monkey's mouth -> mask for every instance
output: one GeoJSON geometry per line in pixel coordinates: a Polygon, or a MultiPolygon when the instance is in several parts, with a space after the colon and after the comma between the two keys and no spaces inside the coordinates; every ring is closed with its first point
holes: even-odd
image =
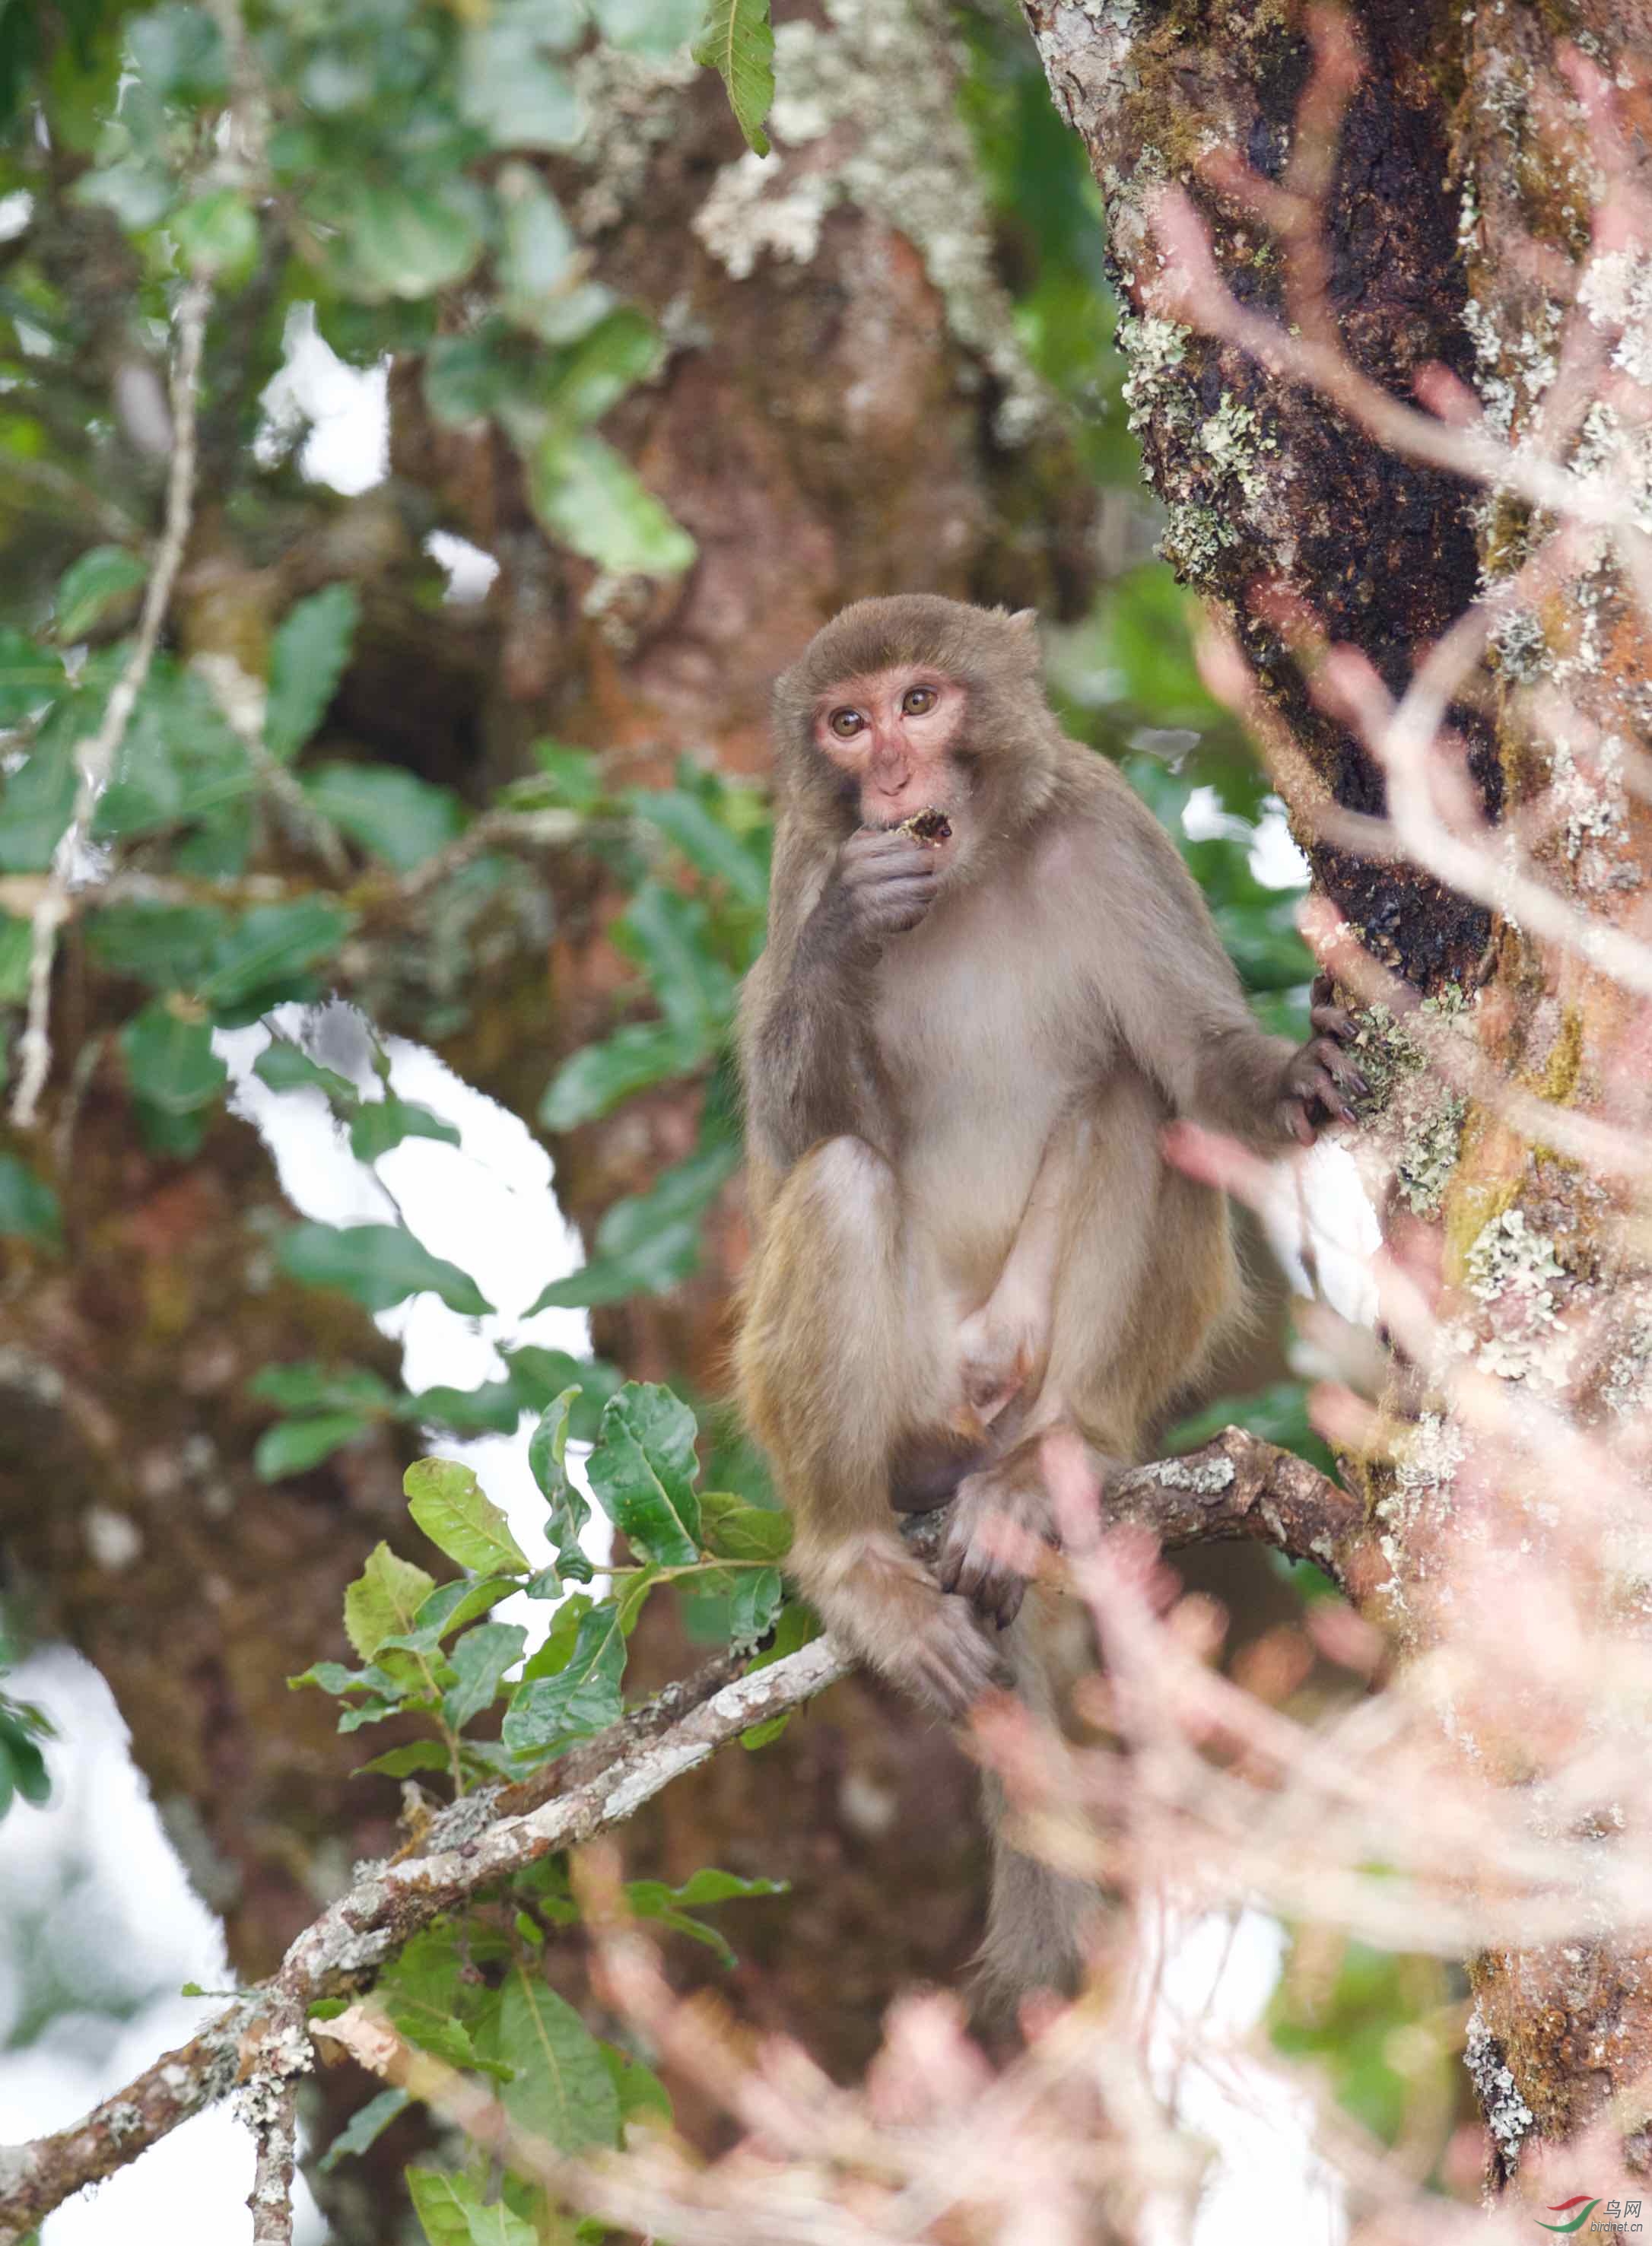
{"type": "Polygon", "coordinates": [[[937,847],[951,838],[952,829],[948,817],[935,808],[926,808],[900,823],[894,831],[912,838],[930,847],[937,847]]]}

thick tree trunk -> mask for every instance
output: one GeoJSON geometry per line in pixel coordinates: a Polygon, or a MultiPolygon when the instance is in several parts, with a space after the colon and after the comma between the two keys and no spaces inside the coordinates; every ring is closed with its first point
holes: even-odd
{"type": "MultiPolygon", "coordinates": [[[[1315,880],[1370,956],[1450,1014],[1480,985],[1469,1030],[1495,1084],[1518,1083],[1562,1106],[1613,1113],[1614,1065],[1645,1037],[1641,1010],[1617,984],[1394,857],[1351,856],[1325,828],[1327,807],[1382,813],[1384,783],[1363,745],[1312,699],[1290,644],[1307,609],[1328,638],[1361,651],[1392,693],[1487,579],[1506,579],[1528,552],[1529,507],[1397,458],[1311,391],[1268,373],[1241,350],[1164,317],[1152,199],[1167,184],[1186,188],[1207,222],[1220,277],[1241,306],[1280,313],[1279,242],[1218,188],[1209,152],[1229,149],[1270,181],[1326,122],[1308,102],[1313,51],[1303,17],[1261,10],[1245,21],[1193,0],[1103,9],[1023,0],[1057,103],[1084,137],[1107,203],[1113,272],[1132,312],[1121,329],[1151,480],[1170,511],[1166,552],[1227,618],[1244,654],[1277,778],[1315,880]]],[[[1347,358],[1397,398],[1431,360],[1478,382],[1495,430],[1519,438],[1556,381],[1553,345],[1589,232],[1591,154],[1566,60],[1566,37],[1616,80],[1629,149],[1645,148],[1647,26],[1641,10],[1527,7],[1441,11],[1383,0],[1353,10],[1367,65],[1327,146],[1326,293],[1347,358]]],[[[1384,1228],[1415,1250],[1422,1223],[1438,1231],[1448,1331],[1518,1389],[1529,1377],[1516,1358],[1485,1346],[1509,1319],[1485,1274],[1485,1228],[1513,1211],[1553,1271],[1559,1316],[1636,1301],[1645,1275],[1626,1249],[1616,1191],[1524,1137],[1473,1099],[1451,1105],[1435,1082],[1424,1110],[1397,1092],[1368,1123],[1363,1161],[1390,1181],[1384,1228]],[[1391,1184],[1409,1157],[1412,1190],[1391,1184]]],[[[1609,1939],[1480,1956],[1471,1969],[1479,2005],[1468,2058],[1487,2115],[1490,2180],[1556,2175],[1555,2153],[1608,2116],[1628,2170],[1646,2172],[1652,1953],[1609,1939]]],[[[1552,573],[1519,660],[1500,657],[1496,702],[1451,711],[1483,809],[1494,817],[1530,803],[1555,779],[1562,752],[1534,723],[1529,686],[1563,661],[1572,709],[1604,739],[1645,743],[1646,613],[1626,596],[1603,541],[1552,573]]],[[[1343,1470],[1381,1522],[1392,1576],[1374,1603],[1412,1660],[1449,1642],[1453,1616],[1437,1590],[1465,1548],[1563,1542],[1519,1490],[1422,1457],[1415,1378],[1383,1399],[1407,1471],[1349,1456],[1343,1470]]],[[[1652,835],[1643,803],[1615,800],[1540,875],[1602,923],[1630,919],[1652,868],[1652,835]]],[[[1453,1732],[1475,1766],[1528,1775],[1554,1711],[1523,1692],[1497,1706],[1490,1691],[1465,1694],[1453,1732]]],[[[1608,1367],[1593,1354],[1565,1371],[1564,1399],[1584,1423],[1601,1413],[1608,1367]]]]}

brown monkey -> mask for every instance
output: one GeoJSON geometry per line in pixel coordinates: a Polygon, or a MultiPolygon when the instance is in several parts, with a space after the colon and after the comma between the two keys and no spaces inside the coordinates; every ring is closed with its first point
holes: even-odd
{"type": "MultiPolygon", "coordinates": [[[[1191,1378],[1240,1302],[1225,1201],[1166,1163],[1159,1133],[1172,1118],[1192,1117],[1263,1148],[1312,1140],[1318,1114],[1348,1115],[1340,1086],[1359,1082],[1336,1042],[1349,1024],[1328,1007],[1300,1052],[1254,1024],[1197,888],[1170,841],[1109,762],[1064,738],[1044,697],[1033,616],[907,596],[855,603],[819,634],[774,694],[778,819],[766,948],[743,992],[741,1039],[758,1239],[737,1360],[745,1409],[796,1521],[795,1574],[829,1624],[883,1673],[949,1716],[963,1710],[1009,1657],[1020,1691],[1047,1702],[1035,1631],[1015,1622],[1024,1585],[982,1532],[996,1517],[1050,1533],[1037,1445],[1055,1427],[1075,1429],[1099,1475],[1139,1459],[1156,1412],[1191,1378]],[[892,1515],[953,1501],[936,1572],[910,1554],[892,1515]]],[[[1083,1890],[1001,1850],[986,1956],[991,1975],[1010,1990],[1071,1977],[1083,1890]]]]}

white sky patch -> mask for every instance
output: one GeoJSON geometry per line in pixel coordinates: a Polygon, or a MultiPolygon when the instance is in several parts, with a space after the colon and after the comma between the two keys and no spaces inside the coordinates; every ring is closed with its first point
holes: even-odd
{"type": "MultiPolygon", "coordinates": [[[[127,1734],[107,1687],[88,1663],[65,1648],[50,1648],[24,1663],[8,1684],[48,1709],[65,1737],[46,1749],[54,1789],[44,1810],[14,1808],[0,1826],[0,2038],[15,2032],[32,2007],[47,2001],[54,2009],[42,2032],[22,2048],[0,2051],[0,2141],[17,2142],[71,2121],[194,2033],[221,2003],[180,1997],[185,1980],[220,1991],[230,1984],[221,1924],[189,1886],[126,1747],[127,1734]]],[[[44,2224],[44,2246],[169,2246],[191,2239],[235,2246],[251,2240],[252,2138],[225,2106],[196,2117],[124,2171],[56,2211],[44,2224]]],[[[321,2246],[326,2229],[301,2177],[295,2185],[295,2246],[321,2246]]]]}
{"type": "Polygon", "coordinates": [[[1149,2029],[1149,2064],[1157,2088],[1171,2100],[1180,2125],[1210,2141],[1215,2154],[1190,2228],[1184,2228],[1168,2205],[1161,2225],[1146,2222],[1142,2234],[1203,2246],[1343,2246],[1349,2230],[1340,2184],[1315,2153],[1313,2100],[1293,2090],[1252,2048],[1263,2039],[1262,2018],[1281,1973],[1285,1936],[1275,1920],[1247,1909],[1234,1922],[1219,1912],[1192,1916],[1167,1905],[1159,1921],[1160,1951],[1149,2029]]]}
{"type": "Polygon", "coordinates": [[[474,605],[483,601],[499,573],[500,564],[493,555],[455,533],[439,530],[431,533],[424,542],[425,549],[444,570],[448,579],[445,600],[453,605],[474,605]]]}
{"type": "Polygon", "coordinates": [[[285,363],[262,393],[265,420],[254,444],[255,457],[269,466],[303,425],[309,426],[298,458],[302,474],[345,493],[355,494],[384,480],[389,466],[388,359],[368,370],[354,369],[339,358],[317,331],[312,304],[296,305],[289,316],[284,335],[285,363]]]}
{"type": "Polygon", "coordinates": [[[1274,1165],[1264,1206],[1258,1211],[1274,1251],[1297,1292],[1321,1297],[1340,1316],[1355,1324],[1374,1329],[1379,1307],[1371,1261],[1383,1242],[1380,1222],[1349,1148],[1333,1139],[1322,1136],[1312,1148],[1274,1165]]]}

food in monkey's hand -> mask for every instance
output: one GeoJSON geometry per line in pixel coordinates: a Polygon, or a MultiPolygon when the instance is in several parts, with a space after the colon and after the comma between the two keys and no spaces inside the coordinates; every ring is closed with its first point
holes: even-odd
{"type": "Polygon", "coordinates": [[[926,808],[901,823],[894,831],[915,840],[929,847],[936,847],[951,838],[951,823],[943,813],[933,808],[926,808]]]}

